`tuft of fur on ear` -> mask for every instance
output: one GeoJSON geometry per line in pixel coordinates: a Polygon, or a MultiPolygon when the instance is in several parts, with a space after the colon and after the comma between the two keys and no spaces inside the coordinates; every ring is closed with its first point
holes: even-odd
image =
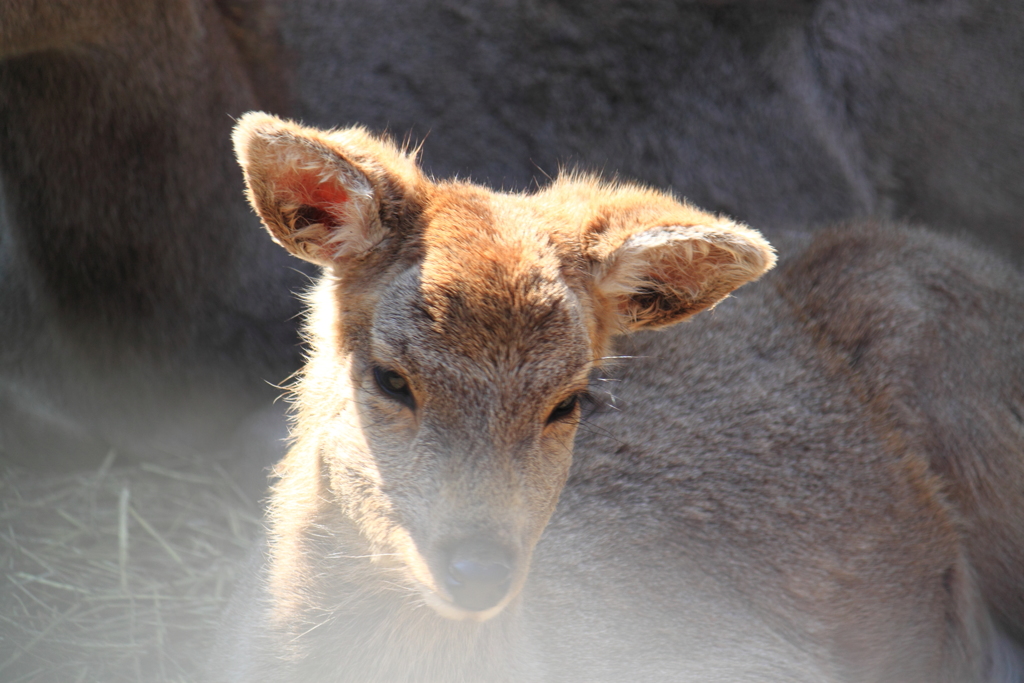
{"type": "Polygon", "coordinates": [[[622,329],[630,332],[642,329],[654,329],[677,323],[701,311],[711,308],[739,286],[757,279],[775,265],[776,257],[772,247],[759,233],[739,224],[726,221],[717,221],[709,225],[660,225],[635,232],[596,265],[595,280],[599,292],[614,305],[622,329]]]}
{"type": "Polygon", "coordinates": [[[244,172],[249,200],[275,241],[296,256],[325,267],[365,255],[387,237],[387,231],[381,220],[381,201],[393,193],[395,182],[390,182],[389,165],[399,165],[404,172],[415,165],[390,143],[376,138],[361,128],[327,132],[305,127],[260,112],[250,112],[240,119],[233,134],[236,153],[244,172]]]}

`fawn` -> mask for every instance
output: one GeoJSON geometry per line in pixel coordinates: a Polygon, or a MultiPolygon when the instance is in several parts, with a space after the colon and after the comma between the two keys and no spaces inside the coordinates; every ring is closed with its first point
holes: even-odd
{"type": "MultiPolygon", "coordinates": [[[[757,232],[649,189],[568,173],[534,193],[500,194],[471,183],[427,179],[412,155],[360,128],[323,132],[254,112],[240,119],[234,138],[251,202],[275,241],[324,270],[308,299],[309,358],[295,389],[293,446],[278,468],[269,507],[267,539],[230,613],[216,677],[234,681],[650,681],[1009,681],[1019,672],[1009,622],[992,607],[987,586],[1001,586],[1005,600],[1021,599],[1011,570],[985,569],[984,553],[1009,561],[1014,550],[991,539],[1020,532],[1020,501],[1000,529],[972,546],[957,499],[973,475],[944,475],[914,431],[915,396],[896,367],[920,330],[893,326],[906,282],[852,292],[859,262],[880,250],[889,260],[875,268],[884,274],[916,262],[906,254],[922,252],[925,260],[987,264],[947,280],[947,287],[970,293],[994,279],[992,306],[1024,300],[1017,275],[933,236],[872,225],[781,240],[798,254],[773,281],[689,324],[658,331],[707,310],[775,265],[774,250],[757,232]],[[615,402],[588,409],[600,372],[613,374],[615,402]],[[829,307],[833,290],[854,297],[829,307]]],[[[1021,480],[1021,426],[992,417],[986,429],[1006,444],[1005,503],[1021,480]]],[[[953,336],[990,344],[989,357],[1020,355],[1005,332],[1022,327],[1019,313],[1001,328],[967,325],[953,336]]],[[[1019,382],[1020,365],[1005,374],[1008,388],[1019,382]]]]}

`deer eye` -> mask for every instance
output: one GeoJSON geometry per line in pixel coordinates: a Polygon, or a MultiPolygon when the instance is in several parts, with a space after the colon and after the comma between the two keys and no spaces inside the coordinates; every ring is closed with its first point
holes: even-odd
{"type": "Polygon", "coordinates": [[[579,404],[579,395],[574,394],[556,405],[547,418],[547,425],[566,417],[573,413],[579,404]]]}
{"type": "Polygon", "coordinates": [[[376,383],[382,392],[387,396],[405,405],[411,409],[415,409],[415,403],[408,380],[399,373],[393,370],[390,370],[379,367],[373,367],[373,375],[376,383]]]}

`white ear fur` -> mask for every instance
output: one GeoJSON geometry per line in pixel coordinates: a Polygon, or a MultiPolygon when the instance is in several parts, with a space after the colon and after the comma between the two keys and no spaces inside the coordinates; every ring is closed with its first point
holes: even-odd
{"type": "Polygon", "coordinates": [[[775,264],[774,249],[755,231],[730,221],[712,225],[678,226],[658,226],[632,234],[599,265],[595,275],[596,286],[605,298],[615,303],[622,327],[628,331],[671,325],[712,307],[739,286],[758,278],[775,264]]]}
{"type": "Polygon", "coordinates": [[[249,113],[240,119],[233,136],[237,155],[244,172],[250,201],[275,240],[296,256],[324,266],[364,255],[384,239],[385,233],[379,217],[379,203],[373,182],[366,172],[346,157],[338,138],[351,137],[368,137],[363,131],[356,129],[333,135],[301,127],[265,114],[249,113]]]}

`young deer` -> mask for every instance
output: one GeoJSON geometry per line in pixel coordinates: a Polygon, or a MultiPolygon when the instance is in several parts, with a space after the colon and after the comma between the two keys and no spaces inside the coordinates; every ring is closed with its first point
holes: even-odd
{"type": "MultiPolygon", "coordinates": [[[[234,135],[251,202],[276,241],[297,256],[323,267],[323,276],[308,298],[310,358],[297,386],[293,447],[279,466],[270,504],[268,537],[253,578],[235,599],[217,678],[232,681],[882,681],[893,683],[1011,680],[1013,661],[982,600],[959,518],[943,484],[847,368],[814,313],[786,302],[786,276],[691,324],[649,334],[704,311],[775,265],[774,251],[758,233],[650,190],[570,174],[531,194],[500,194],[464,181],[434,182],[421,172],[412,156],[359,128],[324,133],[256,113],[243,116],[234,135]],[[617,355],[614,405],[585,409],[598,368],[617,355]]],[[[802,266],[801,282],[836,272],[835,245],[802,266]]]]}

